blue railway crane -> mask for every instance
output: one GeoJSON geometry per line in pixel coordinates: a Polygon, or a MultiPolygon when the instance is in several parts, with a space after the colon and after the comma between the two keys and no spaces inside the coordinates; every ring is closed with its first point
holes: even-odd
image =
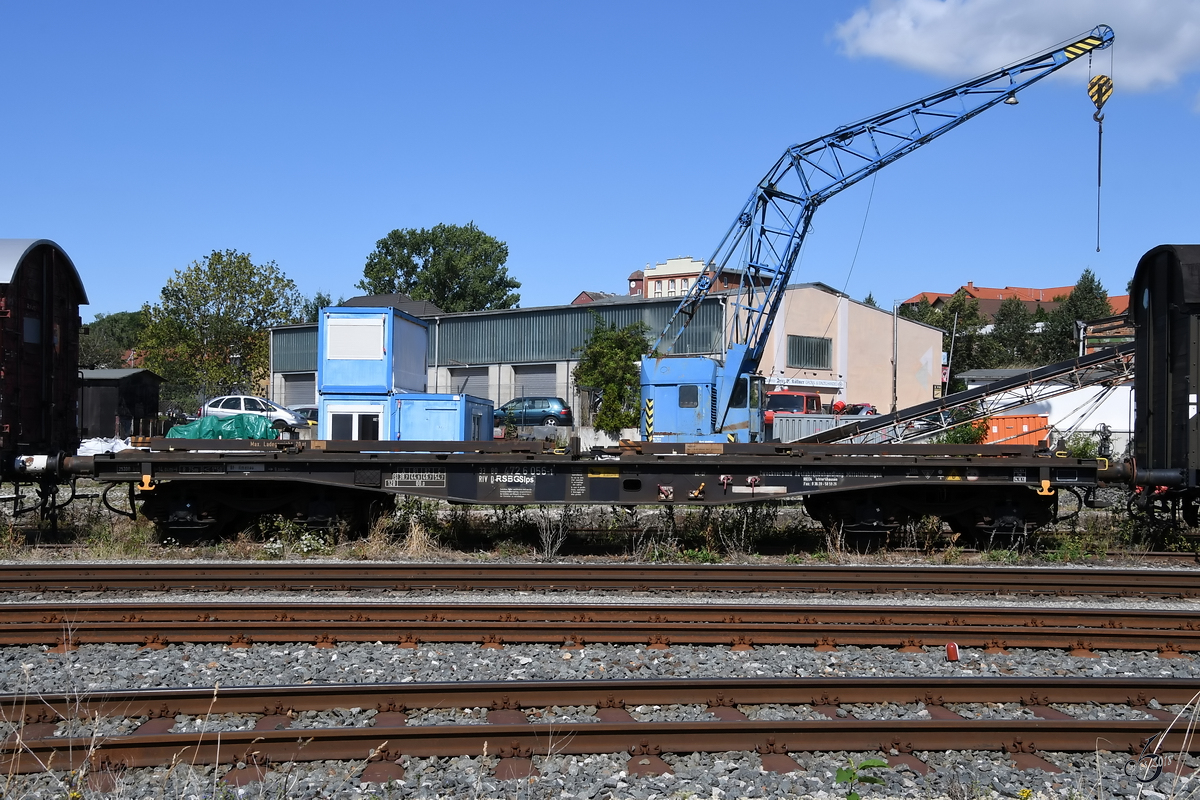
{"type": "Polygon", "coordinates": [[[1015,102],[1015,94],[1083,55],[1109,47],[1115,38],[1111,28],[1103,25],[1045,52],[788,149],[756,187],[709,260],[706,269],[681,302],[641,367],[642,410],[641,429],[644,439],[662,441],[752,442],[762,439],[764,379],[757,371],[774,319],[816,208],[834,195],[996,105],[1015,102]],[[739,289],[728,301],[723,354],[719,359],[671,352],[718,278],[736,276],[739,289]]]}

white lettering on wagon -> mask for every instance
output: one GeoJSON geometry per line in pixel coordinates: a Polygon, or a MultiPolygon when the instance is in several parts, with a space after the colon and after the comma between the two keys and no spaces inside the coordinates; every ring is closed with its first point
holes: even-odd
{"type": "Polygon", "coordinates": [[[446,476],[444,470],[428,470],[426,471],[410,471],[394,472],[384,480],[384,487],[390,489],[413,488],[446,488],[446,476]]]}
{"type": "Polygon", "coordinates": [[[495,484],[512,485],[531,484],[535,483],[537,477],[553,475],[553,468],[549,466],[498,466],[496,467],[483,467],[479,469],[477,476],[478,484],[495,484]]]}

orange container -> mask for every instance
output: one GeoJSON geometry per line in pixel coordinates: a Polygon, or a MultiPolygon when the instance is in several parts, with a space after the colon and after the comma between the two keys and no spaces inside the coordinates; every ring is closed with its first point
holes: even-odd
{"type": "Polygon", "coordinates": [[[1042,444],[1048,438],[1048,415],[1009,415],[990,417],[987,422],[988,434],[985,443],[1025,444],[1034,445],[1042,444]]]}

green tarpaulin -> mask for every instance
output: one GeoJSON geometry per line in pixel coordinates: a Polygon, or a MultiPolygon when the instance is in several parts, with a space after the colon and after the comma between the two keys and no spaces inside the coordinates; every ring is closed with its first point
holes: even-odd
{"type": "Polygon", "coordinates": [[[270,420],[263,416],[255,414],[238,414],[227,418],[203,417],[191,423],[173,426],[167,433],[167,438],[206,439],[278,439],[278,432],[274,429],[270,420]]]}

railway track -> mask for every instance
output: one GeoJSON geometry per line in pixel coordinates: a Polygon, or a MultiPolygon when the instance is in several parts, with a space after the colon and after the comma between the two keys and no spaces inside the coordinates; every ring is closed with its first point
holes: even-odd
{"type": "Polygon", "coordinates": [[[743,566],[528,564],[420,564],[321,562],[267,564],[194,562],[100,563],[67,562],[55,564],[12,564],[0,566],[0,592],[179,591],[281,590],[286,591],[464,591],[497,590],[541,592],[568,591],[740,592],[745,593],[825,592],[983,594],[1050,596],[1200,597],[1200,570],[996,567],[828,566],[743,566]]]}
{"type": "MultiPolygon", "coordinates": [[[[630,753],[629,773],[656,774],[670,770],[671,754],[744,752],[767,770],[793,772],[800,752],[884,752],[891,763],[924,774],[923,752],[1002,751],[1020,768],[1058,769],[1039,754],[1094,751],[1101,738],[1107,751],[1138,753],[1151,740],[1165,752],[1200,752],[1188,724],[1161,708],[1195,703],[1194,680],[1088,678],[854,678],[530,681],[328,685],[103,691],[93,694],[0,696],[0,717],[13,732],[0,745],[0,768],[12,775],[55,769],[83,769],[114,786],[126,770],[171,763],[238,765],[221,778],[235,784],[261,779],[284,762],[366,761],[361,781],[398,779],[408,758],[499,755],[494,778],[535,776],[539,757],[630,753]],[[1015,718],[968,719],[954,710],[959,703],[1015,704],[1023,712],[1015,718]],[[920,704],[923,718],[856,718],[855,705],[920,704]],[[699,708],[698,718],[640,721],[629,712],[652,704],[699,708]],[[1110,703],[1130,709],[1125,719],[1079,719],[1056,708],[1110,703]],[[119,734],[86,737],[63,718],[118,719],[119,734]],[[251,719],[203,736],[175,719],[208,720],[226,713],[251,719]],[[805,707],[799,718],[759,719],[751,706],[805,707]],[[570,706],[586,711],[548,724],[547,708],[570,706]],[[346,722],[339,709],[370,709],[370,721],[346,722]],[[446,724],[413,724],[444,719],[428,709],[457,709],[446,724]],[[462,709],[487,709],[475,724],[465,724],[462,709]]],[[[378,642],[401,648],[441,642],[474,643],[486,649],[534,642],[575,649],[604,643],[635,644],[651,650],[695,644],[745,650],[773,644],[831,650],[846,645],[920,651],[954,643],[998,653],[1007,648],[1059,648],[1081,657],[1099,650],[1150,651],[1169,658],[1200,651],[1200,624],[1192,610],[1038,606],[894,605],[881,596],[892,593],[1000,595],[993,603],[1040,596],[1187,598],[1200,596],[1200,570],[1043,569],[978,567],[733,567],[585,565],[200,564],[153,563],[0,566],[0,590],[11,594],[0,606],[0,646],[50,645],[58,651],[105,641],[163,650],[187,643],[225,644],[230,650],[285,642],[333,649],[343,643],[378,642]],[[855,605],[807,595],[856,592],[855,605]],[[749,593],[772,596],[770,601],[727,602],[749,593]],[[171,601],[172,592],[196,593],[185,602],[171,601]]]]}
{"type": "Polygon", "coordinates": [[[1139,753],[1150,738],[1160,735],[1162,752],[1200,752],[1184,718],[1147,704],[1187,704],[1197,697],[1194,682],[1181,680],[1099,679],[1082,683],[1073,679],[805,679],[521,682],[356,685],[108,692],[95,696],[0,696],[0,716],[25,725],[0,744],[0,766],[8,775],[38,771],[53,761],[61,770],[89,765],[111,770],[168,763],[245,763],[261,771],[273,763],[338,759],[378,761],[382,770],[402,756],[476,755],[489,746],[507,772],[531,769],[531,755],[631,752],[630,771],[663,771],[660,753],[748,751],[761,753],[765,770],[789,771],[798,767],[788,753],[822,750],[896,753],[894,760],[922,770],[912,752],[965,749],[1002,751],[1028,766],[1054,769],[1037,752],[1091,752],[1101,737],[1109,750],[1139,753]],[[134,734],[90,739],[53,736],[55,720],[113,715],[148,718],[134,734]],[[287,729],[297,710],[351,707],[376,707],[375,727],[287,729]],[[172,734],[176,714],[205,715],[238,712],[264,714],[255,730],[172,734]],[[625,707],[648,704],[704,704],[713,719],[674,723],[634,721],[625,707]],[[845,703],[921,702],[930,718],[864,720],[836,713],[845,703]],[[485,722],[466,725],[407,725],[406,710],[428,708],[489,708],[485,722]],[[1051,708],[1049,703],[1128,703],[1147,718],[1136,720],[1080,720],[1051,708]],[[964,719],[945,703],[1022,703],[1034,716],[1009,720],[964,719]],[[750,720],[737,706],[769,704],[808,704],[826,720],[750,720]],[[539,724],[525,711],[555,705],[593,706],[598,722],[539,724]]]}
{"type": "Polygon", "coordinates": [[[956,606],[839,606],[732,604],[426,603],[331,603],[266,601],[255,603],[16,603],[0,605],[0,645],[51,645],[63,650],[89,643],[124,643],[159,649],[172,644],[207,642],[246,648],[257,643],[304,642],[328,648],[344,642],[382,642],[414,647],[423,642],[477,642],[492,648],[515,643],[548,643],[574,647],[599,643],[641,644],[660,649],[673,645],[727,645],[741,650],[763,645],[813,646],[831,650],[840,645],[897,647],[916,650],[949,642],[1001,652],[1007,648],[1058,648],[1089,656],[1094,649],[1152,651],[1169,658],[1200,650],[1200,622],[1193,611],[1037,608],[999,609],[956,606]]]}

